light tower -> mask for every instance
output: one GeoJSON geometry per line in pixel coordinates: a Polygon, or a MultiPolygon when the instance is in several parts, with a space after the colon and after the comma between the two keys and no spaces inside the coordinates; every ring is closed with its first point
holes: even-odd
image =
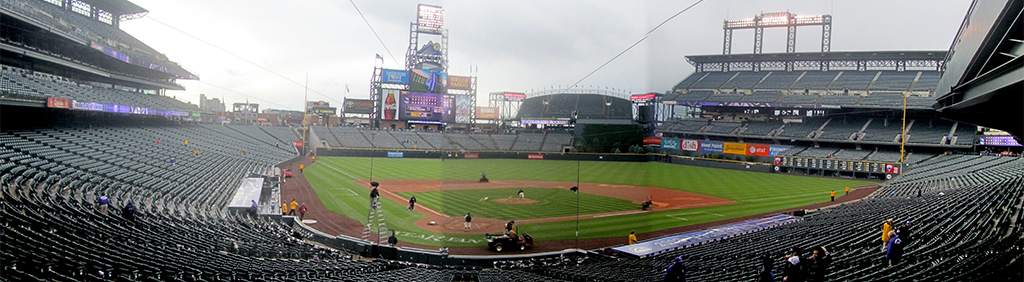
{"type": "Polygon", "coordinates": [[[796,46],[796,31],[798,26],[822,26],[821,48],[821,52],[830,52],[831,22],[832,18],[831,15],[797,15],[786,11],[788,12],[763,13],[757,15],[752,19],[748,19],[733,21],[725,20],[723,25],[724,33],[723,54],[731,54],[731,47],[733,30],[742,29],[755,29],[753,53],[758,54],[762,53],[763,40],[763,32],[764,28],[787,27],[787,46],[786,53],[794,53],[796,46]]]}

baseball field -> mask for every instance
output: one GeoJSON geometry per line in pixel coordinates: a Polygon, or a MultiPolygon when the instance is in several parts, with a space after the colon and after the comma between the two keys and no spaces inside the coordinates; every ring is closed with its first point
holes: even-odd
{"type": "MultiPolygon", "coordinates": [[[[656,163],[490,159],[422,159],[322,157],[305,169],[304,175],[327,210],[364,223],[368,213],[369,181],[380,182],[380,190],[388,228],[394,229],[401,242],[429,246],[453,247],[486,246],[482,233],[500,233],[505,222],[515,220],[521,232],[530,233],[541,245],[544,241],[598,238],[623,238],[633,229],[639,234],[678,227],[712,222],[782,210],[829,201],[829,192],[833,190],[842,196],[844,187],[874,186],[874,182],[765,173],[656,163]],[[641,211],[639,204],[650,199],[654,211],[641,211]],[[473,217],[470,230],[464,230],[464,217],[469,212],[473,217]],[[412,211],[407,208],[409,197],[416,197],[417,203],[412,211]],[[478,182],[484,172],[490,183],[478,182]],[[568,190],[578,185],[578,193],[568,190]],[[519,189],[524,191],[523,198],[518,195],[519,189]]],[[[346,234],[360,234],[363,230],[349,230],[346,234]]]]}

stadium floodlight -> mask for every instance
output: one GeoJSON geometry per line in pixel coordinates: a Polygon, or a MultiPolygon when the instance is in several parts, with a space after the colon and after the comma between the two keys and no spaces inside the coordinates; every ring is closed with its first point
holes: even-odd
{"type": "Polygon", "coordinates": [[[831,15],[803,15],[799,16],[789,12],[775,12],[773,13],[762,13],[756,16],[752,19],[747,19],[731,21],[726,20],[723,25],[724,33],[723,54],[731,54],[731,46],[733,30],[740,29],[755,29],[754,48],[754,54],[762,53],[762,47],[763,29],[768,28],[785,27],[788,29],[787,38],[787,46],[786,53],[795,53],[796,26],[822,26],[822,43],[821,52],[830,52],[831,24],[831,15]]]}

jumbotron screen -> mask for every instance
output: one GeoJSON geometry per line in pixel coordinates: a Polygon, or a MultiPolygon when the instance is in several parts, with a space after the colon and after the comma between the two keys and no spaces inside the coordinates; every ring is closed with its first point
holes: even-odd
{"type": "Polygon", "coordinates": [[[412,92],[405,92],[403,91],[400,98],[399,117],[403,120],[416,120],[431,121],[454,122],[455,114],[454,110],[455,106],[454,96],[434,93],[412,92]]]}

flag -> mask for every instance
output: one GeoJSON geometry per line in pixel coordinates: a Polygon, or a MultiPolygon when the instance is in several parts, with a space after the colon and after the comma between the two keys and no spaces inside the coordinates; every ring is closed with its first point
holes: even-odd
{"type": "Polygon", "coordinates": [[[346,93],[349,93],[350,92],[348,84],[345,85],[346,89],[346,93]]]}
{"type": "Polygon", "coordinates": [[[383,61],[383,57],[378,53],[377,55],[376,53],[376,59],[379,59],[383,61]]]}

